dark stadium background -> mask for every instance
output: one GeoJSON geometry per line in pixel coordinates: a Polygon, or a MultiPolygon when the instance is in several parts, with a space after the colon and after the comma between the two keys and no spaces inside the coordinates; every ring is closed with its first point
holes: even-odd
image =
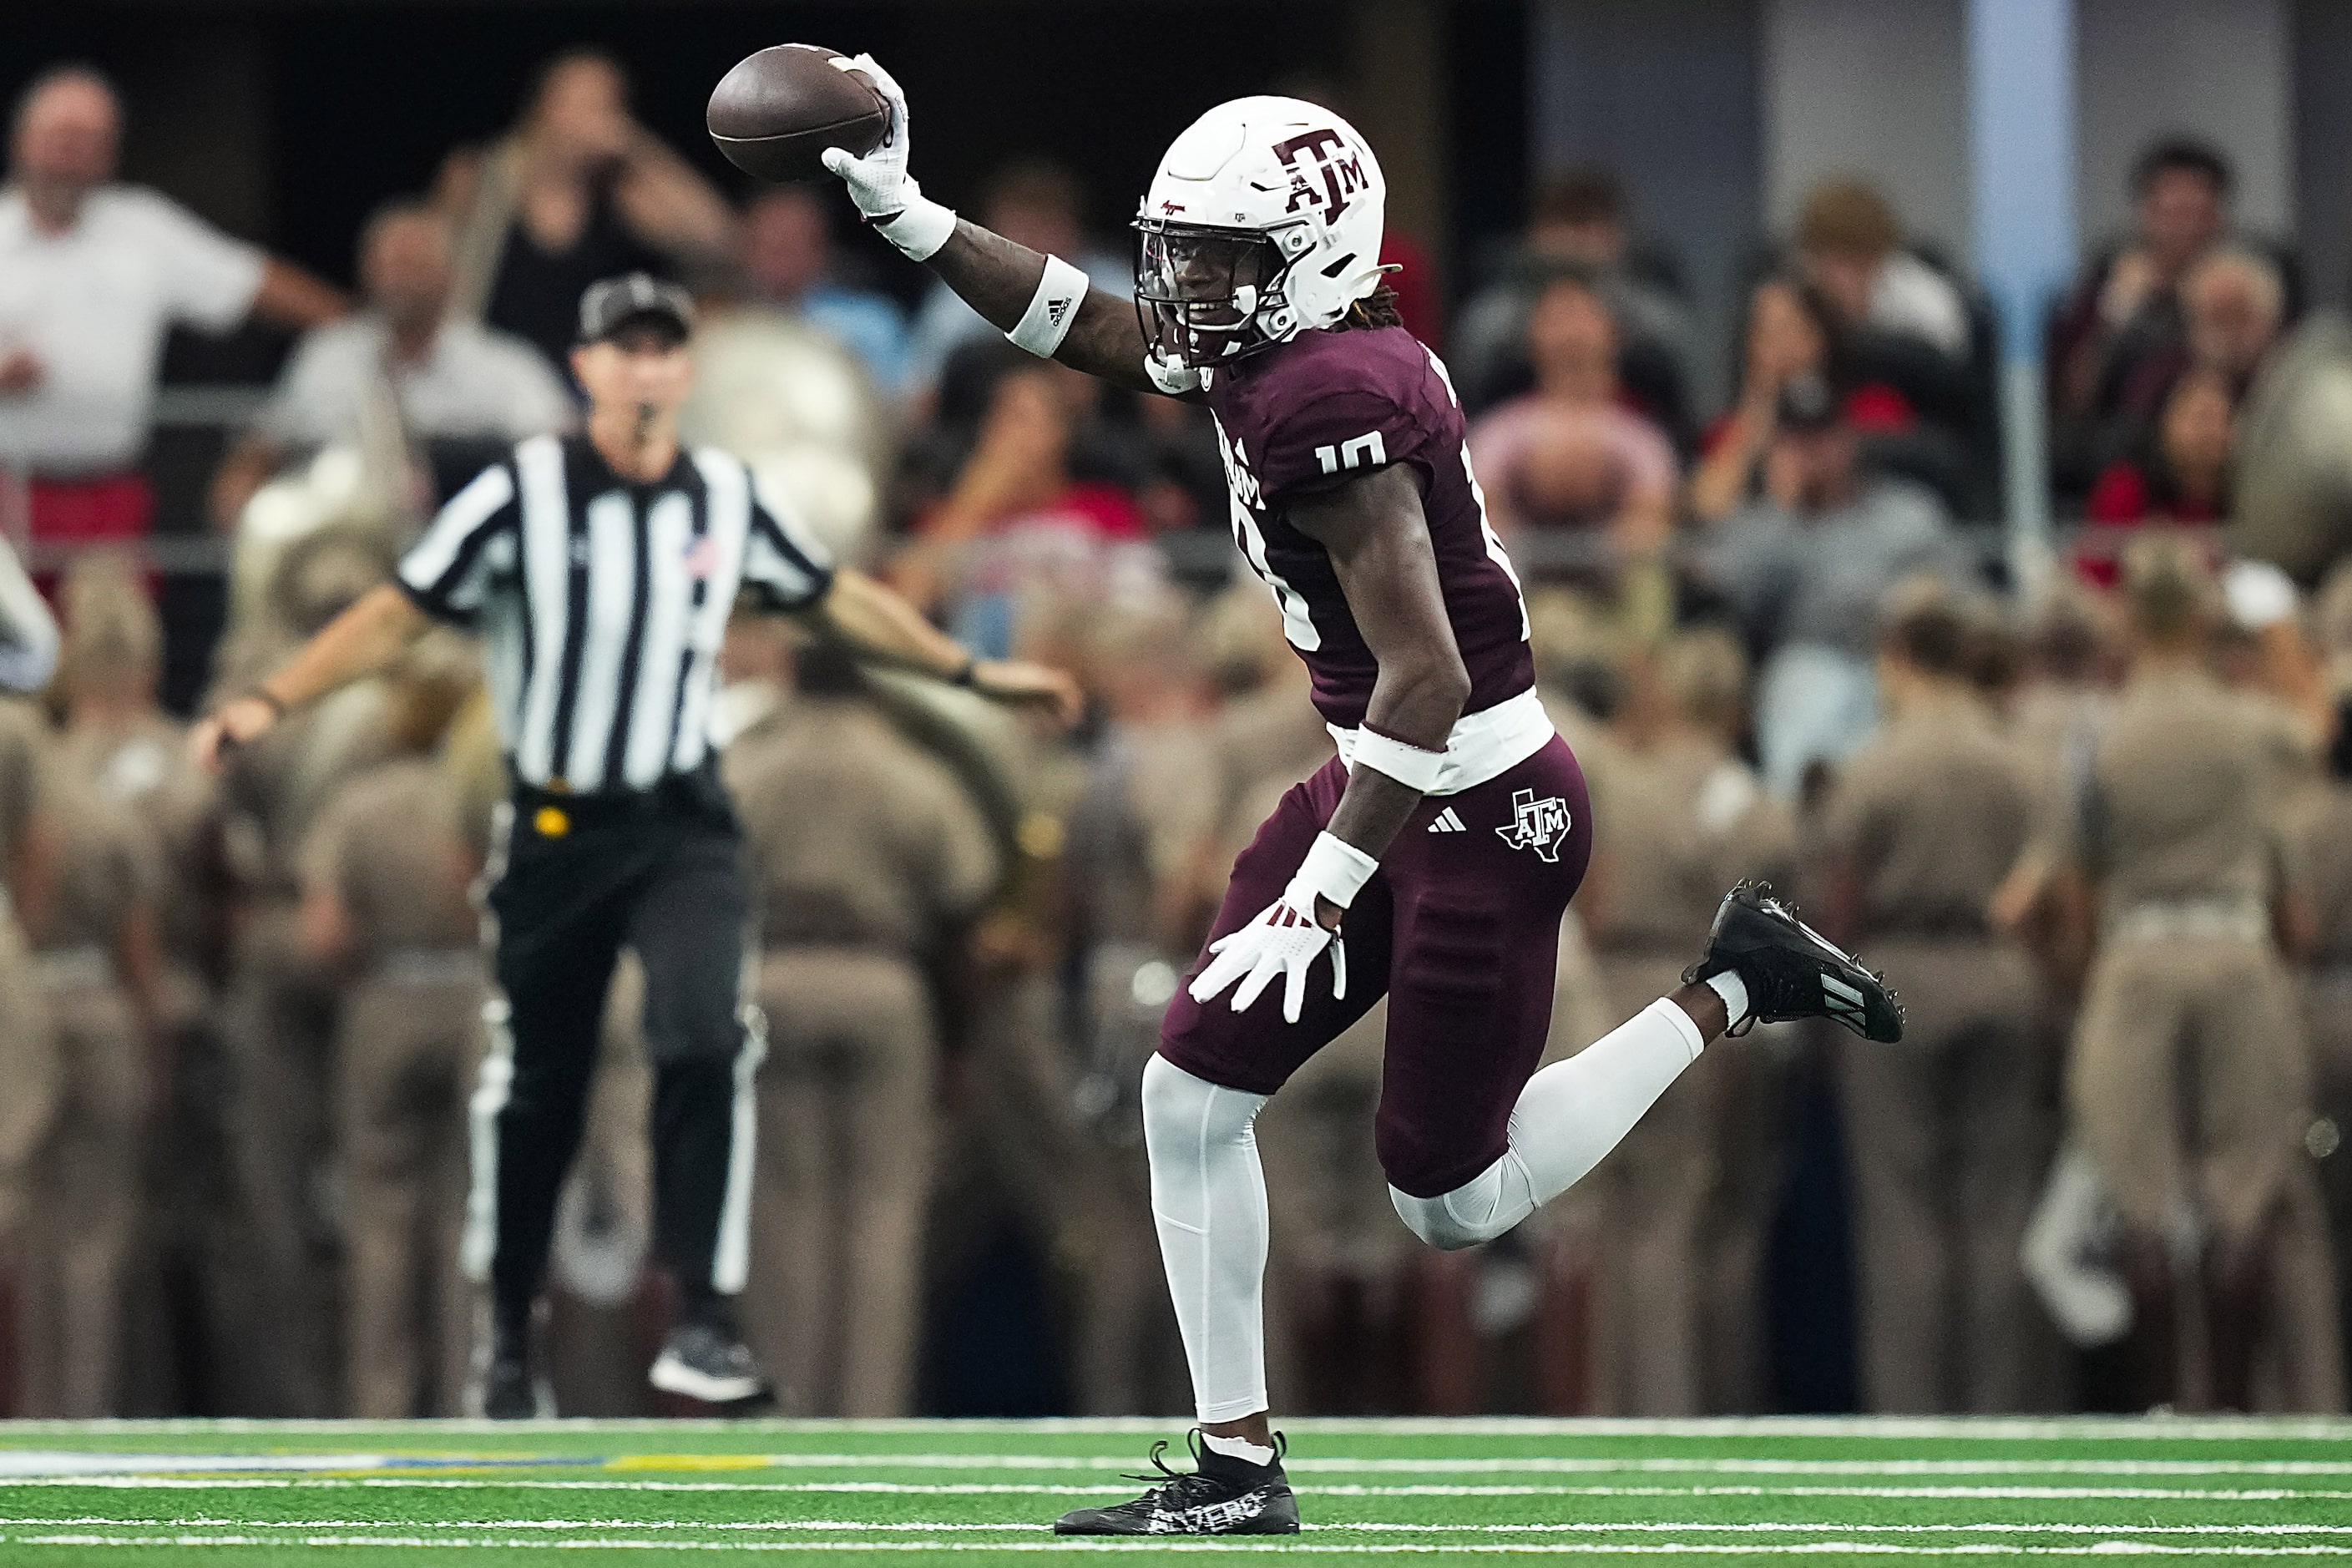
{"type": "MultiPolygon", "coordinates": [[[[827,5],[445,3],[353,0],[241,5],[158,0],[75,0],[56,6],[10,4],[0,89],[12,99],[36,69],[63,58],[82,58],[115,77],[131,105],[122,172],[341,282],[351,279],[352,237],[362,216],[388,193],[425,188],[451,146],[494,136],[511,121],[530,73],[554,51],[579,44],[608,48],[632,73],[640,117],[733,194],[748,186],[701,133],[709,88],[740,58],[772,42],[805,38],[887,59],[933,132],[922,149],[925,188],[950,204],[971,199],[986,170],[1022,153],[1048,153],[1084,178],[1099,231],[1121,226],[1160,151],[1205,102],[1315,79],[1346,94],[1366,45],[1352,22],[1369,8],[1325,3],[1142,3],[827,5]]],[[[1507,0],[1466,0],[1446,7],[1446,142],[1476,153],[1447,160],[1449,236],[1456,250],[1517,226],[1526,181],[1524,6],[1507,0]]],[[[876,281],[912,293],[918,275],[885,267],[876,281]]]]}

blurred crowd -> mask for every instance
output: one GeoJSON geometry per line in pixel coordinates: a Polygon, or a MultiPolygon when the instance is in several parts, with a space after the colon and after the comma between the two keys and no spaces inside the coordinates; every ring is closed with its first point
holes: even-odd
{"type": "MultiPolygon", "coordinates": [[[[153,526],[144,451],[163,333],[264,320],[301,331],[257,417],[227,446],[207,500],[232,561],[213,689],[238,692],[373,583],[431,508],[501,445],[576,417],[564,357],[583,286],[635,267],[681,279],[706,301],[693,435],[740,453],[767,491],[982,652],[1045,659],[1081,676],[1089,719],[1045,739],[964,694],[858,668],[786,626],[746,618],[730,631],[718,719],[761,899],[748,994],[766,1023],[748,1331],[795,1415],[1179,1411],[1186,1394],[1150,1226],[1134,1095],[1160,1017],[1256,823],[1331,752],[1274,607],[1230,543],[1216,434],[1196,407],[1132,397],[1013,350],[950,294],[873,263],[830,191],[778,186],[736,201],[632,117],[621,68],[589,51],[550,62],[510,132],[377,209],[358,237],[356,300],[112,175],[122,107],[91,72],[52,72],[17,105],[0,215],[0,519],[18,540],[79,546],[49,580],[65,631],[58,676],[38,701],[1,706],[0,1408],[25,1414],[428,1415],[462,1409],[475,1305],[458,1258],[487,985],[476,911],[505,786],[471,647],[436,634],[384,679],[335,697],[201,777],[159,699],[164,634],[135,542],[153,526]]],[[[1990,310],[1867,183],[1824,184],[1754,264],[1734,342],[1706,343],[1679,267],[1603,169],[1542,180],[1522,233],[1444,298],[1404,249],[1412,326],[1446,354],[1490,516],[1525,578],[1543,693],[1591,780],[1598,852],[1562,937],[1553,1051],[1570,1054],[1673,984],[1733,880],[1769,876],[1891,977],[1911,1007],[1902,1046],[1770,1026],[1710,1048],[1598,1173],[1500,1244],[1428,1254],[1392,1218],[1371,1141],[1381,1013],[1318,1057],[1260,1121],[1274,1220],[1274,1370],[1279,1410],[1682,1414],[1780,1408],[1817,1317],[1874,1411],[2343,1407],[2352,1242],[2352,582],[2314,544],[2289,574],[2226,554],[2254,413],[2290,430],[2308,413],[2292,379],[2302,289],[2289,248],[2233,227],[2227,163],[2185,141],[2153,147],[2135,173],[2135,226],[2095,256],[2050,323],[2053,491],[2085,524],[2053,574],[2014,578],[1975,530],[2000,495],[1990,310]]],[[[646,1077],[626,971],[606,1021],[591,1131],[560,1221],[551,1370],[567,1414],[638,1414],[668,1302],[646,1261],[646,1077]]],[[[1128,291],[1129,268],[1065,171],[1017,163],[971,205],[975,218],[1128,291]]]]}

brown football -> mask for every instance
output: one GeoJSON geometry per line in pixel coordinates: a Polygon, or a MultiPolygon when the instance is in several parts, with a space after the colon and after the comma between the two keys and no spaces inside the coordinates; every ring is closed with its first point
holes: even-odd
{"type": "Polygon", "coordinates": [[[825,173],[818,158],[824,149],[837,146],[862,156],[878,144],[887,130],[889,110],[882,96],[863,75],[842,68],[845,58],[831,49],[803,44],[783,44],[762,49],[740,62],[717,84],[707,110],[707,125],[713,141],[729,160],[750,174],[772,181],[810,180],[825,173]]]}

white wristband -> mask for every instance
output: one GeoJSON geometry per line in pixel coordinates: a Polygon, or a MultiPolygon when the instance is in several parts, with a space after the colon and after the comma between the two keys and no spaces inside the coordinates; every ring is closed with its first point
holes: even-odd
{"type": "Polygon", "coordinates": [[[1361,726],[1357,730],[1351,761],[1354,765],[1368,766],[1402,784],[1425,795],[1433,789],[1447,761],[1446,752],[1415,746],[1361,726]]]}
{"type": "Polygon", "coordinates": [[[893,216],[874,221],[873,227],[911,260],[924,263],[943,247],[955,231],[958,217],[954,211],[922,195],[917,190],[906,207],[893,216]]]}
{"type": "Polygon", "coordinates": [[[1345,910],[1379,867],[1377,859],[1326,830],[1318,835],[1284,894],[1285,900],[1312,919],[1318,895],[1345,910]]]}
{"type": "Polygon", "coordinates": [[[1051,358],[1060,346],[1074,323],[1090,282],[1082,269],[1049,253],[1036,289],[1024,315],[1005,335],[1013,345],[1041,358],[1051,358]]]}

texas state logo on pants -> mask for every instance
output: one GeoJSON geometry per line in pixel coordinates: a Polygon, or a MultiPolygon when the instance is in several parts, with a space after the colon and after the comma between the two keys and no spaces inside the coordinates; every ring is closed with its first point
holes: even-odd
{"type": "Polygon", "coordinates": [[[1556,795],[1538,799],[1532,788],[1519,788],[1512,795],[1513,821],[1495,830],[1512,849],[1532,850],[1546,863],[1557,863],[1561,847],[1571,831],[1573,821],[1566,797],[1556,795]]]}

